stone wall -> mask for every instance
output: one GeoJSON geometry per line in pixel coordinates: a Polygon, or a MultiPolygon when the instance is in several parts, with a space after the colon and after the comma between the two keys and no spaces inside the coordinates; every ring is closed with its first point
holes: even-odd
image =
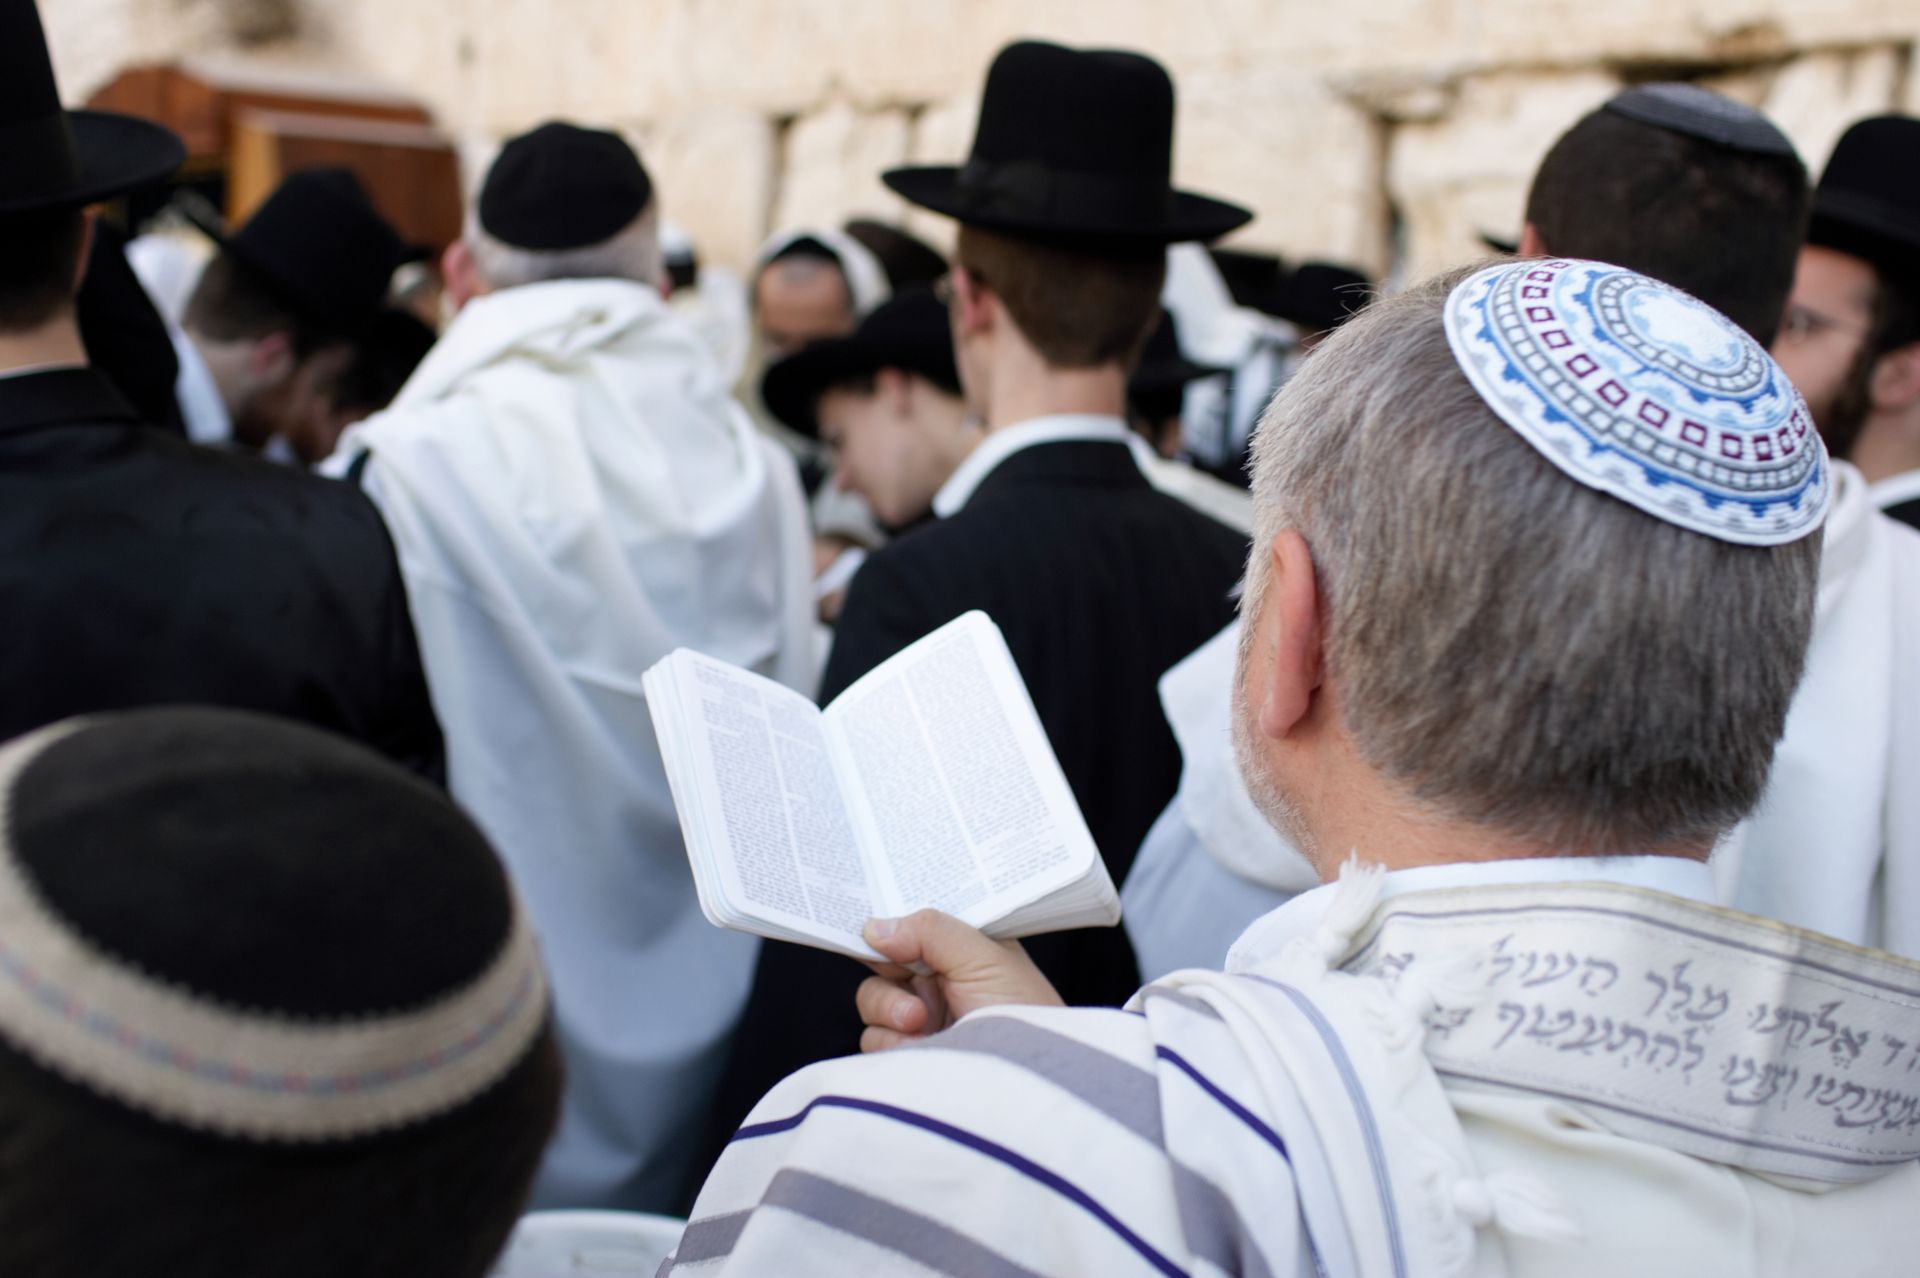
{"type": "MultiPolygon", "coordinates": [[[[904,211],[875,175],[893,162],[957,160],[970,140],[977,88],[993,51],[1019,34],[1150,50],[1173,70],[1180,93],[1177,166],[1183,182],[1253,205],[1260,216],[1236,241],[1289,254],[1350,259],[1377,273],[1425,274],[1478,253],[1478,233],[1515,234],[1530,170],[1557,133],[1625,82],[1680,77],[1701,80],[1771,112],[1817,169],[1847,121],[1878,110],[1920,111],[1920,7],[1911,0],[1280,0],[41,0],[67,93],[80,99],[127,60],[216,53],[298,71],[341,72],[420,95],[478,164],[498,138],[555,114],[617,125],[640,142],[669,210],[712,258],[739,264],[772,227],[862,213],[899,217],[904,211]]],[[[946,225],[928,217],[913,224],[942,240],[946,225]]]]}

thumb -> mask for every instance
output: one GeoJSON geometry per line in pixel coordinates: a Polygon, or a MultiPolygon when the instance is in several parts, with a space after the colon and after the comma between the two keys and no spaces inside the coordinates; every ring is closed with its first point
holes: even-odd
{"type": "Polygon", "coordinates": [[[899,919],[872,919],[863,933],[869,944],[890,960],[904,967],[919,964],[937,974],[952,974],[1005,959],[1004,947],[972,926],[940,911],[925,909],[899,919]]]}

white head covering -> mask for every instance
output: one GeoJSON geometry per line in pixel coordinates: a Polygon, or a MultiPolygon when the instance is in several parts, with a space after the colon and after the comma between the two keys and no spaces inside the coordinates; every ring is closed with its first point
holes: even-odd
{"type": "Polygon", "coordinates": [[[815,240],[833,255],[846,279],[857,318],[862,318],[889,298],[891,289],[883,267],[872,252],[852,237],[836,229],[803,227],[786,230],[774,235],[763,245],[755,259],[753,277],[756,284],[760,272],[785,250],[801,240],[815,240]]]}
{"type": "Polygon", "coordinates": [[[1526,260],[1480,270],[1457,286],[1447,302],[1445,325],[1453,353],[1471,383],[1497,415],[1568,476],[1677,526],[1740,545],[1774,545],[1793,541],[1821,527],[1833,487],[1826,453],[1801,396],[1763,347],[1733,322],[1688,294],[1628,269],[1594,262],[1526,260]]]}

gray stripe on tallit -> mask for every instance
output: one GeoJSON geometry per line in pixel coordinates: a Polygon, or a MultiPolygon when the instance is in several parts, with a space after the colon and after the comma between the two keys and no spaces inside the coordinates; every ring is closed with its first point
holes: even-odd
{"type": "Polygon", "coordinates": [[[1142,992],[1142,998],[1150,1000],[1159,1000],[1171,1003],[1200,1016],[1217,1021],[1222,1019],[1219,1012],[1211,1005],[1200,999],[1176,990],[1148,986],[1142,992]]]}
{"type": "Polygon", "coordinates": [[[978,1053],[1009,1062],[1066,1091],[1160,1149],[1164,1143],[1158,1083],[1154,1074],[1066,1035],[1008,1016],[984,1016],[966,1021],[907,1050],[943,1050],[978,1053]]]}
{"type": "Polygon", "coordinates": [[[1245,1278],[1272,1278],[1272,1269],[1235,1208],[1222,1190],[1190,1167],[1170,1160],[1175,1198],[1185,1241],[1195,1256],[1206,1260],[1222,1271],[1245,1278]]]}
{"type": "Polygon", "coordinates": [[[1041,1278],[1036,1272],[1018,1264],[976,1240],[926,1216],[891,1203],[844,1184],[805,1171],[786,1169],[776,1174],[761,1202],[764,1207],[777,1207],[904,1256],[939,1273],[982,1278],[1041,1278]]]}
{"type": "Polygon", "coordinates": [[[656,1278],[663,1278],[679,1266],[696,1264],[731,1254],[752,1213],[750,1209],[690,1221],[674,1253],[656,1272],[656,1278]]]}

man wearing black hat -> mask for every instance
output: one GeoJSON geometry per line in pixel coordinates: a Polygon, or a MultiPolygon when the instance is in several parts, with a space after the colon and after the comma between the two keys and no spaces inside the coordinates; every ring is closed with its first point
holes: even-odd
{"type": "Polygon", "coordinates": [[[393,273],[407,255],[399,235],[375,209],[359,181],[345,169],[315,169],[290,175],[233,236],[225,239],[191,295],[182,318],[187,369],[182,382],[190,432],[197,443],[281,451],[352,361],[352,342],[384,305],[393,273]]]}
{"type": "Polygon", "coordinates": [[[76,329],[74,295],[91,223],[84,206],[167,175],[184,154],[173,135],[130,117],[61,111],[35,8],[28,0],[3,0],[0,11],[0,244],[0,618],[0,739],[76,713],[170,702],[209,702],[289,716],[354,737],[430,776],[442,775],[443,755],[391,542],[375,511],[358,493],[275,467],[199,449],[147,425],[89,360],[76,329]]]}
{"type": "Polygon", "coordinates": [[[1818,185],[1806,247],[1801,252],[1785,326],[1773,352],[1801,388],[1832,451],[1855,464],[1873,488],[1874,503],[1895,518],[1920,528],[1920,118],[1888,115],[1859,121],[1841,138],[1818,185]]]}
{"type": "Polygon", "coordinates": [[[355,478],[382,508],[400,548],[430,684],[448,730],[450,788],[499,848],[544,935],[570,1083],[561,1128],[535,1198],[542,1205],[662,1209],[679,1189],[720,1059],[750,984],[754,939],[711,927],[701,914],[640,681],[648,666],[684,645],[811,690],[813,613],[803,499],[791,460],[734,403],[712,353],[664,298],[655,188],[634,150],[617,134],[552,122],[507,142],[488,171],[462,238],[444,256],[449,298],[461,309],[390,408],[348,429],[324,470],[355,478]]]}
{"type": "MultiPolygon", "coordinates": [[[[1064,770],[1116,882],[1177,781],[1178,751],[1155,701],[1154,680],[1233,615],[1229,593],[1244,566],[1246,539],[1151,486],[1133,456],[1125,416],[1128,372],[1157,318],[1167,244],[1218,237],[1250,219],[1245,209],[1171,187],[1174,87],[1163,68],[1141,55],[1023,42],[1004,48],[989,69],[973,151],[965,165],[893,170],[884,179],[899,195],[961,222],[950,282],[950,316],[962,384],[987,436],[934,497],[938,521],[873,554],[853,581],[822,688],[823,701],[914,640],[969,609],[983,609],[1003,630],[1064,770]]],[[[862,969],[832,955],[769,943],[763,952],[754,1002],[736,1050],[731,1099],[750,1103],[776,1078],[807,1061],[852,1050],[858,1035],[844,1008],[862,969]]],[[[1124,935],[1116,929],[1039,938],[1031,950],[1077,1002],[1119,1003],[1137,974],[1124,935]]]]}
{"type": "Polygon", "coordinates": [[[911,288],[879,306],[847,337],[817,341],[771,366],[762,382],[762,397],[769,410],[790,430],[821,441],[832,453],[836,486],[865,500],[881,524],[897,534],[929,517],[934,496],[981,437],[962,396],[945,308],[928,288],[911,288]]]}
{"type": "Polygon", "coordinates": [[[235,1277],[484,1278],[523,1205],[557,1113],[562,1078],[536,939],[485,839],[443,793],[332,734],[266,717],[211,708],[166,708],[64,721],[0,747],[0,1157],[0,1273],[22,1278],[235,1277]]]}

